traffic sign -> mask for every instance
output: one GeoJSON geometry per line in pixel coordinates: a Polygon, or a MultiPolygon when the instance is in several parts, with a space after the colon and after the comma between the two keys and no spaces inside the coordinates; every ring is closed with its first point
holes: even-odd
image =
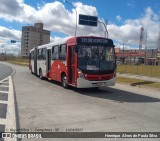
{"type": "Polygon", "coordinates": [[[79,14],[79,23],[80,25],[93,26],[97,26],[98,18],[99,17],[86,15],[79,14]]]}
{"type": "Polygon", "coordinates": [[[16,40],[11,40],[11,43],[16,43],[16,40]]]}

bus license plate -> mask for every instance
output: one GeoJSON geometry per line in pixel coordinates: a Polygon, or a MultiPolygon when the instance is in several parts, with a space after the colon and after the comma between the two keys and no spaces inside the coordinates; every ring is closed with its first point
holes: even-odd
{"type": "Polygon", "coordinates": [[[100,82],[96,84],[99,86],[105,86],[106,84],[106,82],[100,82]]]}

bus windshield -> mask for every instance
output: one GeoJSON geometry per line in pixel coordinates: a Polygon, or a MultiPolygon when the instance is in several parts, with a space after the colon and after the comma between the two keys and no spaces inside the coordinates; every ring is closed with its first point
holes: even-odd
{"type": "Polygon", "coordinates": [[[115,67],[115,57],[114,48],[112,47],[103,46],[99,46],[79,45],[78,48],[78,68],[83,71],[86,72],[107,72],[114,71],[115,67]]]}

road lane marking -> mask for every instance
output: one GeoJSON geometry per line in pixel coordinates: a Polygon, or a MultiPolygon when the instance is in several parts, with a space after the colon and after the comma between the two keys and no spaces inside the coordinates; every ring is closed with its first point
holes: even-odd
{"type": "Polygon", "coordinates": [[[0,85],[0,87],[10,87],[5,85],[4,85],[0,85]]]}
{"type": "MultiPolygon", "coordinates": [[[[6,125],[5,126],[5,132],[7,132],[11,129],[16,129],[16,122],[15,107],[14,91],[12,77],[10,76],[0,81],[0,88],[8,88],[8,91],[2,91],[1,89],[0,93],[7,94],[8,94],[8,101],[0,100],[0,103],[3,104],[7,104],[6,113],[6,118],[4,119],[5,118],[0,118],[0,124],[6,125]],[[8,86],[6,85],[4,84],[8,84],[8,86]]],[[[17,139],[15,138],[5,138],[4,141],[17,141],[17,139]]],[[[15,72],[15,70],[13,74],[12,72],[12,76],[15,72]]]]}
{"type": "Polygon", "coordinates": [[[0,103],[4,104],[8,104],[8,101],[0,100],[0,103]]]}
{"type": "Polygon", "coordinates": [[[0,124],[7,124],[7,123],[6,119],[2,118],[0,118],[0,124]]]}
{"type": "Polygon", "coordinates": [[[4,93],[8,94],[10,92],[6,91],[0,91],[0,93],[4,93]]]}

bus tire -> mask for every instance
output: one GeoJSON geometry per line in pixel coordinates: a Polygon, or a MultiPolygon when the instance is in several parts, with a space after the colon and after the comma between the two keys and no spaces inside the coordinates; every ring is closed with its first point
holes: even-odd
{"type": "Polygon", "coordinates": [[[34,74],[32,70],[31,69],[31,74],[34,74]]]}
{"type": "Polygon", "coordinates": [[[39,77],[42,81],[43,79],[42,70],[40,68],[39,73],[39,77]]]}
{"type": "Polygon", "coordinates": [[[30,67],[31,74],[33,74],[32,67],[30,67]]]}
{"type": "Polygon", "coordinates": [[[98,87],[93,87],[93,89],[98,90],[100,88],[98,87]]]}
{"type": "Polygon", "coordinates": [[[65,73],[61,75],[63,76],[61,78],[62,86],[67,89],[68,87],[67,78],[65,73]]]}

